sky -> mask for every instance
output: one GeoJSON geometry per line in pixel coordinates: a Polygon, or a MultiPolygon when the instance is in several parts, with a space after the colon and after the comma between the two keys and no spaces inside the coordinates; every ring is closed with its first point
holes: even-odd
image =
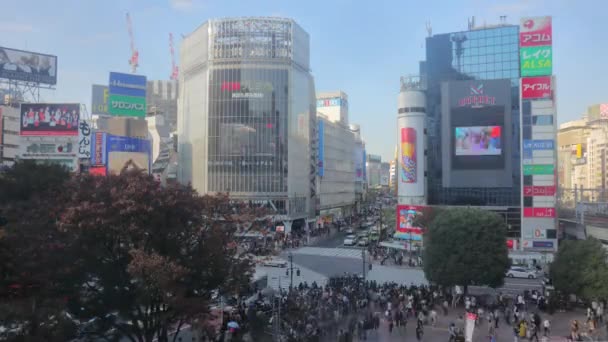
{"type": "Polygon", "coordinates": [[[607,13],[608,1],[602,0],[501,0],[381,0],[371,1],[323,0],[52,0],[0,0],[0,46],[58,55],[58,82],[55,89],[41,92],[41,100],[79,102],[90,108],[91,84],[107,84],[109,71],[129,72],[130,50],[125,15],[129,11],[133,21],[135,40],[140,56],[138,74],[146,75],[150,79],[168,79],[171,67],[168,38],[170,32],[174,34],[178,61],[181,36],[190,33],[210,18],[253,16],[277,16],[294,18],[310,35],[311,65],[317,92],[341,90],[348,94],[350,123],[360,123],[368,153],[380,154],[383,160],[392,159],[396,142],[396,115],[400,76],[418,73],[418,62],[425,59],[426,24],[430,23],[434,34],[466,30],[468,17],[475,16],[477,25],[498,23],[500,15],[506,15],[508,23],[517,24],[522,16],[553,15],[553,72],[557,78],[557,97],[558,123],[576,119],[592,104],[608,101],[608,63],[607,26],[599,13],[607,13]]]}

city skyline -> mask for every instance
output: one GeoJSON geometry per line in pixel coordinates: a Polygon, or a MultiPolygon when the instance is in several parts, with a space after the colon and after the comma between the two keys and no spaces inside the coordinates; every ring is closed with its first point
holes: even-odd
{"type": "Polygon", "coordinates": [[[573,6],[564,1],[493,1],[489,3],[472,0],[455,4],[444,0],[423,4],[411,12],[408,5],[390,1],[380,8],[372,5],[351,5],[342,1],[330,2],[283,3],[278,1],[262,1],[253,6],[234,1],[161,0],[146,2],[134,0],[87,3],[65,0],[47,4],[32,0],[7,2],[0,18],[0,33],[3,37],[2,46],[58,55],[58,83],[55,91],[42,91],[41,100],[80,102],[90,107],[91,84],[106,84],[109,71],[128,72],[129,42],[124,14],[129,11],[133,20],[136,45],[140,53],[140,66],[137,72],[151,79],[168,79],[171,69],[168,36],[172,32],[176,40],[178,59],[181,35],[188,35],[210,18],[256,16],[277,16],[293,18],[311,35],[311,66],[317,92],[341,89],[350,96],[350,121],[361,124],[361,131],[368,153],[380,154],[383,160],[393,159],[396,129],[388,137],[387,128],[396,127],[397,96],[400,75],[418,73],[418,62],[425,59],[426,22],[430,22],[435,34],[466,30],[468,18],[474,15],[478,25],[499,23],[499,15],[507,15],[507,23],[517,25],[522,16],[552,15],[554,19],[554,50],[555,58],[554,73],[557,77],[557,91],[559,95],[558,114],[559,123],[575,119],[591,104],[607,101],[602,95],[601,81],[608,76],[608,70],[602,67],[601,60],[589,56],[584,62],[586,70],[593,70],[595,77],[579,72],[582,56],[604,55],[608,48],[593,43],[601,38],[600,22],[584,21],[587,8],[599,10],[607,6],[600,1],[588,1],[586,6],[573,6]],[[70,18],[74,20],[47,20],[53,18],[70,18]]]}

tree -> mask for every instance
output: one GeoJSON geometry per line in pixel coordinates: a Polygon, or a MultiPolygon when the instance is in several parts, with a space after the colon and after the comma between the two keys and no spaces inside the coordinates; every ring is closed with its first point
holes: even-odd
{"type": "Polygon", "coordinates": [[[503,284],[505,273],[509,266],[508,252],[506,244],[506,225],[504,221],[498,214],[480,209],[459,208],[441,210],[430,224],[424,236],[424,270],[426,277],[429,281],[442,286],[463,285],[467,291],[467,285],[486,285],[492,287],[497,287],[503,284]]]}
{"type": "Polygon", "coordinates": [[[560,245],[554,261],[551,265],[550,273],[555,289],[565,294],[573,294],[587,299],[608,298],[608,275],[607,254],[600,241],[594,238],[589,238],[585,240],[565,240],[560,245]]]}
{"type": "Polygon", "coordinates": [[[61,238],[55,228],[56,209],[60,206],[59,202],[47,201],[46,199],[55,197],[62,189],[69,178],[69,172],[61,166],[37,164],[31,161],[17,162],[5,172],[0,173],[0,221],[4,221],[0,225],[0,323],[18,328],[18,339],[30,341],[67,341],[73,332],[73,325],[61,314],[66,305],[60,285],[61,268],[55,267],[64,262],[60,257],[61,238]]]}
{"type": "Polygon", "coordinates": [[[191,187],[173,184],[163,187],[151,177],[132,170],[105,177],[82,176],[73,180],[66,191],[65,208],[59,221],[59,230],[66,233],[70,238],[68,255],[72,256],[69,277],[79,289],[71,295],[69,302],[70,312],[82,322],[96,318],[96,323],[88,327],[85,333],[88,338],[125,336],[132,341],[168,341],[171,330],[196,320],[205,320],[212,294],[216,290],[230,295],[249,282],[252,274],[251,260],[238,255],[236,245],[232,240],[235,229],[240,226],[248,226],[257,216],[249,207],[230,201],[226,195],[200,197],[191,187]]]}

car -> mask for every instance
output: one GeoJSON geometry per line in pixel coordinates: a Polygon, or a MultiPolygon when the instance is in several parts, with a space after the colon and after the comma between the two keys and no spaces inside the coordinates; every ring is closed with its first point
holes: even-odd
{"type": "Polygon", "coordinates": [[[506,276],[510,278],[522,278],[535,279],[537,276],[536,271],[534,270],[527,269],[523,267],[512,267],[507,271],[506,276]]]}
{"type": "Polygon", "coordinates": [[[366,237],[364,237],[360,239],[357,244],[359,245],[357,246],[368,246],[369,242],[368,238],[366,237]]]}
{"type": "Polygon", "coordinates": [[[287,267],[287,261],[280,259],[270,259],[263,262],[262,265],[268,267],[276,267],[283,268],[287,267]]]}
{"type": "Polygon", "coordinates": [[[348,228],[344,231],[348,234],[352,234],[354,233],[354,229],[351,227],[348,228]]]}
{"type": "Polygon", "coordinates": [[[354,235],[347,235],[344,240],[343,244],[346,246],[354,246],[357,242],[357,237],[354,235]]]}
{"type": "Polygon", "coordinates": [[[379,241],[379,234],[375,232],[373,232],[370,236],[370,241],[376,242],[379,241]]]}

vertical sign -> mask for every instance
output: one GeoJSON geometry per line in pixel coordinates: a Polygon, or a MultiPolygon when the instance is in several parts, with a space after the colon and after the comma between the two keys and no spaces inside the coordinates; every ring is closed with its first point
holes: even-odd
{"type": "Polygon", "coordinates": [[[413,128],[405,127],[401,129],[400,149],[401,148],[400,164],[401,174],[401,182],[406,183],[415,183],[417,178],[417,173],[416,138],[416,130],[413,128]]]}
{"type": "Polygon", "coordinates": [[[87,120],[81,118],[79,126],[79,143],[78,158],[85,159],[90,159],[91,146],[90,148],[91,142],[91,131],[90,126],[87,120]]]}
{"type": "Polygon", "coordinates": [[[318,124],[318,140],[319,144],[318,157],[318,175],[321,177],[325,176],[324,175],[324,121],[319,119],[318,124]]]}
{"type": "Polygon", "coordinates": [[[99,85],[92,85],[92,107],[91,113],[97,115],[109,115],[108,107],[109,95],[109,90],[107,86],[99,85]]]}

